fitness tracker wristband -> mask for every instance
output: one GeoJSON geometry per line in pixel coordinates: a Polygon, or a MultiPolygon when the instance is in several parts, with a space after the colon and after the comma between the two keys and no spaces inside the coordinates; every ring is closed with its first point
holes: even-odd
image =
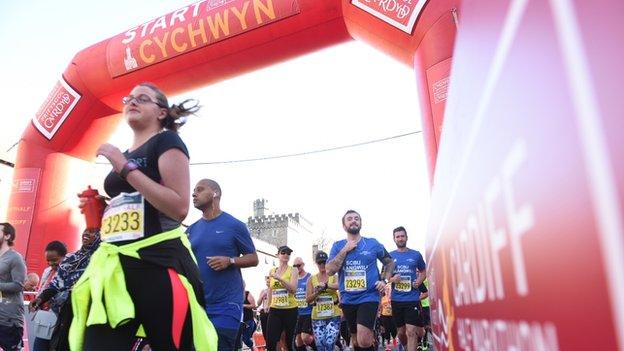
{"type": "Polygon", "coordinates": [[[128,160],[124,165],[122,169],[120,170],[119,175],[123,180],[126,180],[127,175],[132,171],[133,171],[139,168],[138,164],[132,160],[128,160]]]}

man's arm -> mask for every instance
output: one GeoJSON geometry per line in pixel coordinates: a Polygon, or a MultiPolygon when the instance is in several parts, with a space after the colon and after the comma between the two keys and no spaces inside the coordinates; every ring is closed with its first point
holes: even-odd
{"type": "Polygon", "coordinates": [[[255,267],[260,263],[250,234],[246,226],[241,222],[238,226],[233,228],[235,235],[236,244],[238,251],[241,255],[233,257],[219,256],[208,257],[208,264],[213,270],[220,271],[226,269],[233,265],[238,268],[255,267]]]}
{"type": "Polygon", "coordinates": [[[413,284],[414,287],[419,287],[426,278],[426,268],[422,270],[420,270],[418,271],[418,275],[416,280],[413,284]]]}
{"type": "Polygon", "coordinates": [[[388,281],[393,275],[393,274],[396,264],[392,258],[386,250],[384,248],[384,254],[380,260],[382,262],[383,266],[382,270],[383,274],[383,278],[388,281]]]}
{"type": "Polygon", "coordinates": [[[417,263],[417,267],[418,275],[416,280],[413,284],[413,287],[418,288],[423,282],[426,278],[426,264],[421,254],[417,250],[417,259],[416,257],[417,263]]]}
{"type": "Polygon", "coordinates": [[[234,265],[239,268],[256,267],[259,263],[258,256],[249,231],[246,225],[240,222],[240,226],[237,231],[237,235],[236,239],[238,248],[241,255],[240,257],[234,257],[234,265]]]}
{"type": "Polygon", "coordinates": [[[25,264],[19,255],[16,255],[16,258],[12,260],[11,265],[11,276],[12,282],[0,283],[0,291],[6,293],[15,293],[19,292],[23,290],[23,284],[26,278],[26,268],[25,264]]]}
{"type": "Polygon", "coordinates": [[[234,265],[239,268],[256,267],[259,263],[258,254],[255,252],[252,253],[246,254],[239,257],[234,257],[233,262],[234,260],[234,265]]]}
{"type": "MultiPolygon", "coordinates": [[[[347,241],[344,247],[330,260],[326,264],[327,275],[331,276],[335,274],[339,271],[343,264],[347,254],[357,246],[357,243],[353,241],[347,241]]],[[[333,247],[332,250],[333,252],[333,247]]]]}

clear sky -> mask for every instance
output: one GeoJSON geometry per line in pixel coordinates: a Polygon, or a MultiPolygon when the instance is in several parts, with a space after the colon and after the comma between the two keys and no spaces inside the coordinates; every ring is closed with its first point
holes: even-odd
{"type": "MultiPolygon", "coordinates": [[[[373,140],[421,130],[416,84],[413,70],[363,43],[352,42],[321,51],[191,92],[179,97],[169,97],[174,103],[188,97],[199,99],[204,108],[181,129],[181,135],[189,147],[192,162],[226,161],[311,151],[373,140]]],[[[394,248],[390,235],[394,227],[402,225],[408,229],[411,246],[423,250],[427,216],[429,211],[429,189],[422,136],[416,134],[379,143],[300,157],[243,163],[196,165],[191,167],[192,184],[205,176],[217,180],[223,188],[222,209],[245,221],[252,213],[252,201],[257,198],[268,198],[270,207],[277,212],[299,212],[331,237],[345,237],[339,219],[347,209],[359,210],[363,219],[363,234],[377,237],[390,249],[394,248]]],[[[57,1],[0,1],[0,32],[1,62],[3,121],[0,131],[0,158],[13,160],[16,152],[5,152],[18,138],[77,51],[193,2],[187,1],[116,0],[88,2],[75,0],[57,1]]],[[[0,219],[4,218],[11,176],[8,168],[0,165],[0,219]]],[[[122,125],[110,141],[124,150],[131,144],[128,126],[122,125]]],[[[98,187],[109,167],[93,164],[93,185],[98,187]]],[[[185,222],[190,224],[201,215],[193,208],[185,222]]]]}

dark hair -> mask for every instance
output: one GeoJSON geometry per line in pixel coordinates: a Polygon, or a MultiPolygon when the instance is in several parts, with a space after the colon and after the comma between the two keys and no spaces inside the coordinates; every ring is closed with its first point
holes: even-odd
{"type": "Polygon", "coordinates": [[[10,238],[7,241],[8,246],[13,246],[16,234],[15,229],[10,223],[6,222],[1,222],[3,223],[0,223],[3,227],[3,232],[5,235],[9,235],[10,238]]]}
{"type": "Polygon", "coordinates": [[[57,252],[59,256],[65,256],[67,253],[67,248],[65,244],[59,241],[55,240],[48,243],[45,249],[45,251],[55,251],[57,252]]]}
{"type": "Polygon", "coordinates": [[[349,210],[343,215],[342,220],[342,224],[344,224],[344,219],[345,221],[346,216],[352,213],[355,213],[359,215],[359,213],[357,211],[353,210],[349,210]]]}
{"type": "Polygon", "coordinates": [[[393,231],[393,237],[394,235],[394,234],[400,231],[406,232],[405,233],[407,236],[407,232],[406,229],[402,226],[400,226],[396,228],[393,231]]]}
{"type": "Polygon", "coordinates": [[[155,93],[158,106],[167,109],[167,115],[161,122],[161,127],[165,129],[177,132],[180,127],[186,123],[186,116],[196,113],[200,108],[198,100],[188,99],[183,101],[182,103],[169,106],[168,100],[165,94],[157,87],[151,83],[145,82],[137,85],[149,88],[155,93]],[[188,104],[193,104],[190,106],[184,106],[188,104]]]}

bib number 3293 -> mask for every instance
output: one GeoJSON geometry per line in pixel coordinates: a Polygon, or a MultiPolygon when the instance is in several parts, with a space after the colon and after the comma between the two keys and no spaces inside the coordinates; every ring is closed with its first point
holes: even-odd
{"type": "Polygon", "coordinates": [[[351,292],[363,291],[367,290],[366,271],[354,270],[356,271],[345,271],[345,290],[351,292]]]}
{"type": "Polygon", "coordinates": [[[100,234],[103,241],[107,242],[111,242],[131,240],[135,240],[144,237],[144,200],[142,195],[138,192],[132,193],[121,193],[110,201],[109,205],[104,212],[100,234]]]}

